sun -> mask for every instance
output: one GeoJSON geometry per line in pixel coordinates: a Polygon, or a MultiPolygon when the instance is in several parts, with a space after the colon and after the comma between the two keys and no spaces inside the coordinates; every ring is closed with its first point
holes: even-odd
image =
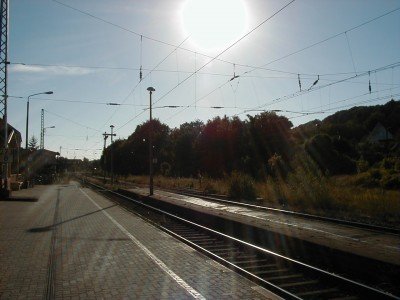
{"type": "Polygon", "coordinates": [[[181,12],[183,29],[186,35],[190,37],[190,41],[202,50],[213,51],[221,50],[234,42],[245,33],[247,26],[247,19],[245,6],[242,0],[187,0],[184,4],[181,12]]]}

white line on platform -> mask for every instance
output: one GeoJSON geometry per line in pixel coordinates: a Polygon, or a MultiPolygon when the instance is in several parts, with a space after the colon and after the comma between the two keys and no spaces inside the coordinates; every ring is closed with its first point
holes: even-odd
{"type": "Polygon", "coordinates": [[[119,223],[91,198],[86,192],[79,188],[79,189],[98,209],[102,210],[103,214],[109,218],[114,224],[138,246],[142,249],[145,254],[151,259],[166,273],[174,280],[191,295],[192,295],[194,299],[207,299],[204,297],[170,269],[159,259],[146,247],[138,240],[125,228],[119,223]]]}

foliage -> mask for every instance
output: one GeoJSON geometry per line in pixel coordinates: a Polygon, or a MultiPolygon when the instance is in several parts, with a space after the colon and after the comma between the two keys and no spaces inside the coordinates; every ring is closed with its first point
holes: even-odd
{"type": "Polygon", "coordinates": [[[336,175],[337,174],[346,174],[355,172],[356,168],[355,162],[346,155],[341,153],[335,149],[335,145],[332,139],[329,135],[324,134],[320,134],[315,136],[306,142],[305,147],[306,151],[326,174],[336,175]]]}
{"type": "MultiPolygon", "coordinates": [[[[214,181],[234,173],[245,174],[258,181],[269,181],[276,194],[288,189],[281,183],[274,185],[274,182],[293,182],[302,175],[311,182],[317,182],[307,175],[313,162],[313,173],[321,177],[337,175],[359,173],[360,186],[388,188],[396,185],[400,162],[392,160],[400,155],[399,139],[390,144],[369,143],[366,138],[377,121],[389,127],[395,136],[399,136],[399,125],[397,121],[400,113],[399,101],[391,101],[383,105],[364,107],[356,107],[346,111],[338,112],[322,121],[315,120],[292,129],[292,124],[286,117],[277,115],[273,112],[264,112],[243,120],[236,117],[217,117],[204,123],[197,121],[182,124],[179,128],[172,129],[158,120],[139,124],[131,135],[125,140],[118,140],[106,148],[100,160],[101,168],[111,172],[111,153],[113,153],[114,173],[122,175],[143,175],[149,172],[149,134],[153,131],[153,151],[156,162],[153,167],[155,174],[174,177],[205,178],[201,189],[215,190],[214,181]],[[386,170],[379,179],[374,177],[374,168],[386,170]],[[302,157],[303,164],[299,164],[294,157],[302,157]]],[[[197,180],[192,180],[192,186],[196,185],[197,180]]]]}
{"type": "Polygon", "coordinates": [[[33,150],[37,150],[38,148],[38,142],[37,138],[33,135],[29,140],[28,145],[28,149],[33,150]]]}
{"type": "Polygon", "coordinates": [[[241,199],[254,201],[256,198],[256,192],[253,180],[250,176],[245,174],[241,174],[237,172],[233,172],[230,177],[229,180],[229,187],[228,194],[230,198],[235,199],[241,199]]]}

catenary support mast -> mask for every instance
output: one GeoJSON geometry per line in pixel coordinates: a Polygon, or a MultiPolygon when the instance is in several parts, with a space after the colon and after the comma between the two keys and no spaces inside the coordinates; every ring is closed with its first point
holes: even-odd
{"type": "Polygon", "coordinates": [[[3,152],[1,164],[2,164],[2,173],[1,190],[2,194],[5,193],[8,195],[8,137],[7,110],[7,84],[8,48],[8,4],[9,0],[0,0],[0,11],[1,15],[0,26],[0,89],[0,116],[3,120],[4,124],[4,133],[0,133],[4,135],[4,144],[0,146],[3,152]]]}

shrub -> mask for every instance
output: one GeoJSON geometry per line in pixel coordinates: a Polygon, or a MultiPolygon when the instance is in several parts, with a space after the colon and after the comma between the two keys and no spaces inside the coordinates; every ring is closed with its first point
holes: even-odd
{"type": "Polygon", "coordinates": [[[387,170],[400,171],[399,166],[400,168],[400,159],[398,158],[384,158],[381,162],[381,167],[387,170]]]}
{"type": "Polygon", "coordinates": [[[395,174],[391,175],[387,175],[382,178],[381,181],[380,181],[383,188],[392,189],[400,189],[400,175],[398,174],[395,174]]]}
{"type": "Polygon", "coordinates": [[[162,162],[160,168],[161,174],[167,177],[170,175],[171,171],[171,165],[167,162],[162,162]]]}
{"type": "Polygon", "coordinates": [[[229,180],[229,185],[228,194],[230,198],[236,199],[255,200],[256,198],[256,192],[252,178],[248,175],[244,174],[241,174],[237,172],[233,172],[229,180]]]}
{"type": "Polygon", "coordinates": [[[366,172],[368,170],[369,166],[369,165],[368,161],[361,159],[356,162],[357,168],[357,172],[359,173],[366,172]]]}

